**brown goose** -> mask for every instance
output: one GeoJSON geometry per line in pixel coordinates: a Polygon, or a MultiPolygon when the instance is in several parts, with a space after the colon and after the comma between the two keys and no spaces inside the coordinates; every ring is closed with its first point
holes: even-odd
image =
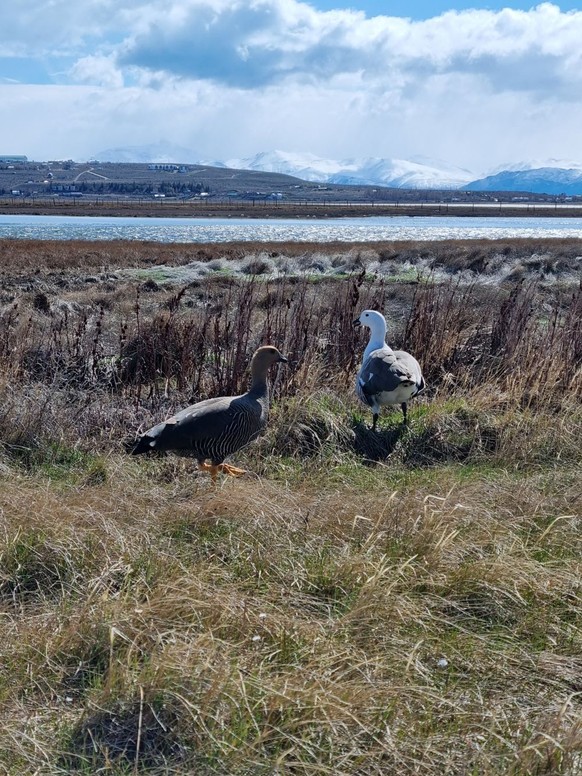
{"type": "Polygon", "coordinates": [[[245,471],[224,462],[225,458],[246,446],[257,437],[266,425],[269,407],[269,392],[267,382],[267,372],[272,364],[288,361],[274,346],[261,346],[254,354],[250,365],[252,380],[250,390],[242,395],[212,398],[190,406],[145,432],[138,440],[131,453],[135,455],[155,451],[172,451],[178,454],[197,458],[199,470],[208,471],[214,481],[219,471],[234,476],[241,476],[245,471]]]}

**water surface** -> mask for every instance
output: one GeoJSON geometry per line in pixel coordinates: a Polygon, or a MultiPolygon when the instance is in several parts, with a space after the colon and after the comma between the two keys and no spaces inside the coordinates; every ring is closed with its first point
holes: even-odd
{"type": "Polygon", "coordinates": [[[133,240],[187,243],[211,243],[236,241],[291,242],[303,241],[314,242],[357,242],[406,240],[488,239],[570,237],[582,239],[582,218],[507,217],[395,216],[323,219],[164,218],[160,217],[146,218],[92,216],[62,216],[0,215],[0,238],[58,240],[133,240]]]}

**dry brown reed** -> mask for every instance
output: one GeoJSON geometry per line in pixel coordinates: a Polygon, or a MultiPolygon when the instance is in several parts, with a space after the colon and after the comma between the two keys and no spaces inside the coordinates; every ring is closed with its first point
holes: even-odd
{"type": "MultiPolygon", "coordinates": [[[[117,304],[89,301],[38,302],[38,295],[5,306],[0,334],[0,370],[22,384],[44,385],[70,392],[120,392],[129,403],[147,399],[165,403],[171,393],[179,401],[242,392],[247,382],[247,366],[254,349],[267,341],[276,344],[290,359],[291,367],[275,376],[274,397],[300,395],[308,374],[318,374],[318,387],[343,392],[351,382],[364,341],[351,324],[365,306],[377,309],[397,308],[393,288],[363,272],[345,280],[311,282],[309,278],[266,281],[257,278],[208,281],[146,300],[138,285],[128,283],[126,297],[117,304]]],[[[456,281],[437,283],[428,281],[404,286],[401,292],[400,310],[411,296],[408,316],[394,331],[390,314],[390,341],[418,355],[424,369],[431,394],[452,385],[465,392],[485,385],[515,402],[549,402],[558,408],[563,398],[580,398],[582,292],[580,286],[549,295],[535,282],[518,283],[508,292],[456,281]]]]}

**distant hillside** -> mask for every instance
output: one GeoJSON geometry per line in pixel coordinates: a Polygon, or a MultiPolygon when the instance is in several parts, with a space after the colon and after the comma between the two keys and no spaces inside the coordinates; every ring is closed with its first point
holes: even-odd
{"type": "Polygon", "coordinates": [[[550,167],[543,167],[538,169],[518,170],[505,170],[470,183],[465,188],[472,191],[524,191],[536,193],[543,193],[553,195],[582,195],[582,170],[574,168],[567,169],[550,167]]]}
{"type": "MultiPolygon", "coordinates": [[[[377,157],[355,158],[338,160],[320,157],[311,153],[300,153],[277,150],[260,152],[251,157],[222,160],[197,158],[192,150],[164,142],[149,145],[121,147],[103,150],[94,155],[94,159],[104,163],[123,163],[127,164],[168,163],[184,164],[224,171],[240,184],[241,172],[290,176],[307,183],[353,188],[374,188],[416,191],[436,191],[527,192],[550,195],[582,195],[582,164],[553,158],[544,162],[533,161],[508,164],[479,179],[473,172],[442,161],[416,155],[409,160],[377,157]]],[[[274,179],[271,186],[277,185],[274,179]]]]}

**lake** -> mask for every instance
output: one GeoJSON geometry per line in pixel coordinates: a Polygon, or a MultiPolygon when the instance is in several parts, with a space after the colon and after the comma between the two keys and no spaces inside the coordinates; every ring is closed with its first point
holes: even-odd
{"type": "Polygon", "coordinates": [[[358,242],[404,240],[480,239],[574,237],[582,239],[582,218],[506,217],[456,217],[452,216],[416,217],[401,216],[324,219],[165,218],[8,215],[0,215],[0,238],[50,240],[131,240],[188,243],[209,243],[239,241],[278,242],[358,242]]]}

